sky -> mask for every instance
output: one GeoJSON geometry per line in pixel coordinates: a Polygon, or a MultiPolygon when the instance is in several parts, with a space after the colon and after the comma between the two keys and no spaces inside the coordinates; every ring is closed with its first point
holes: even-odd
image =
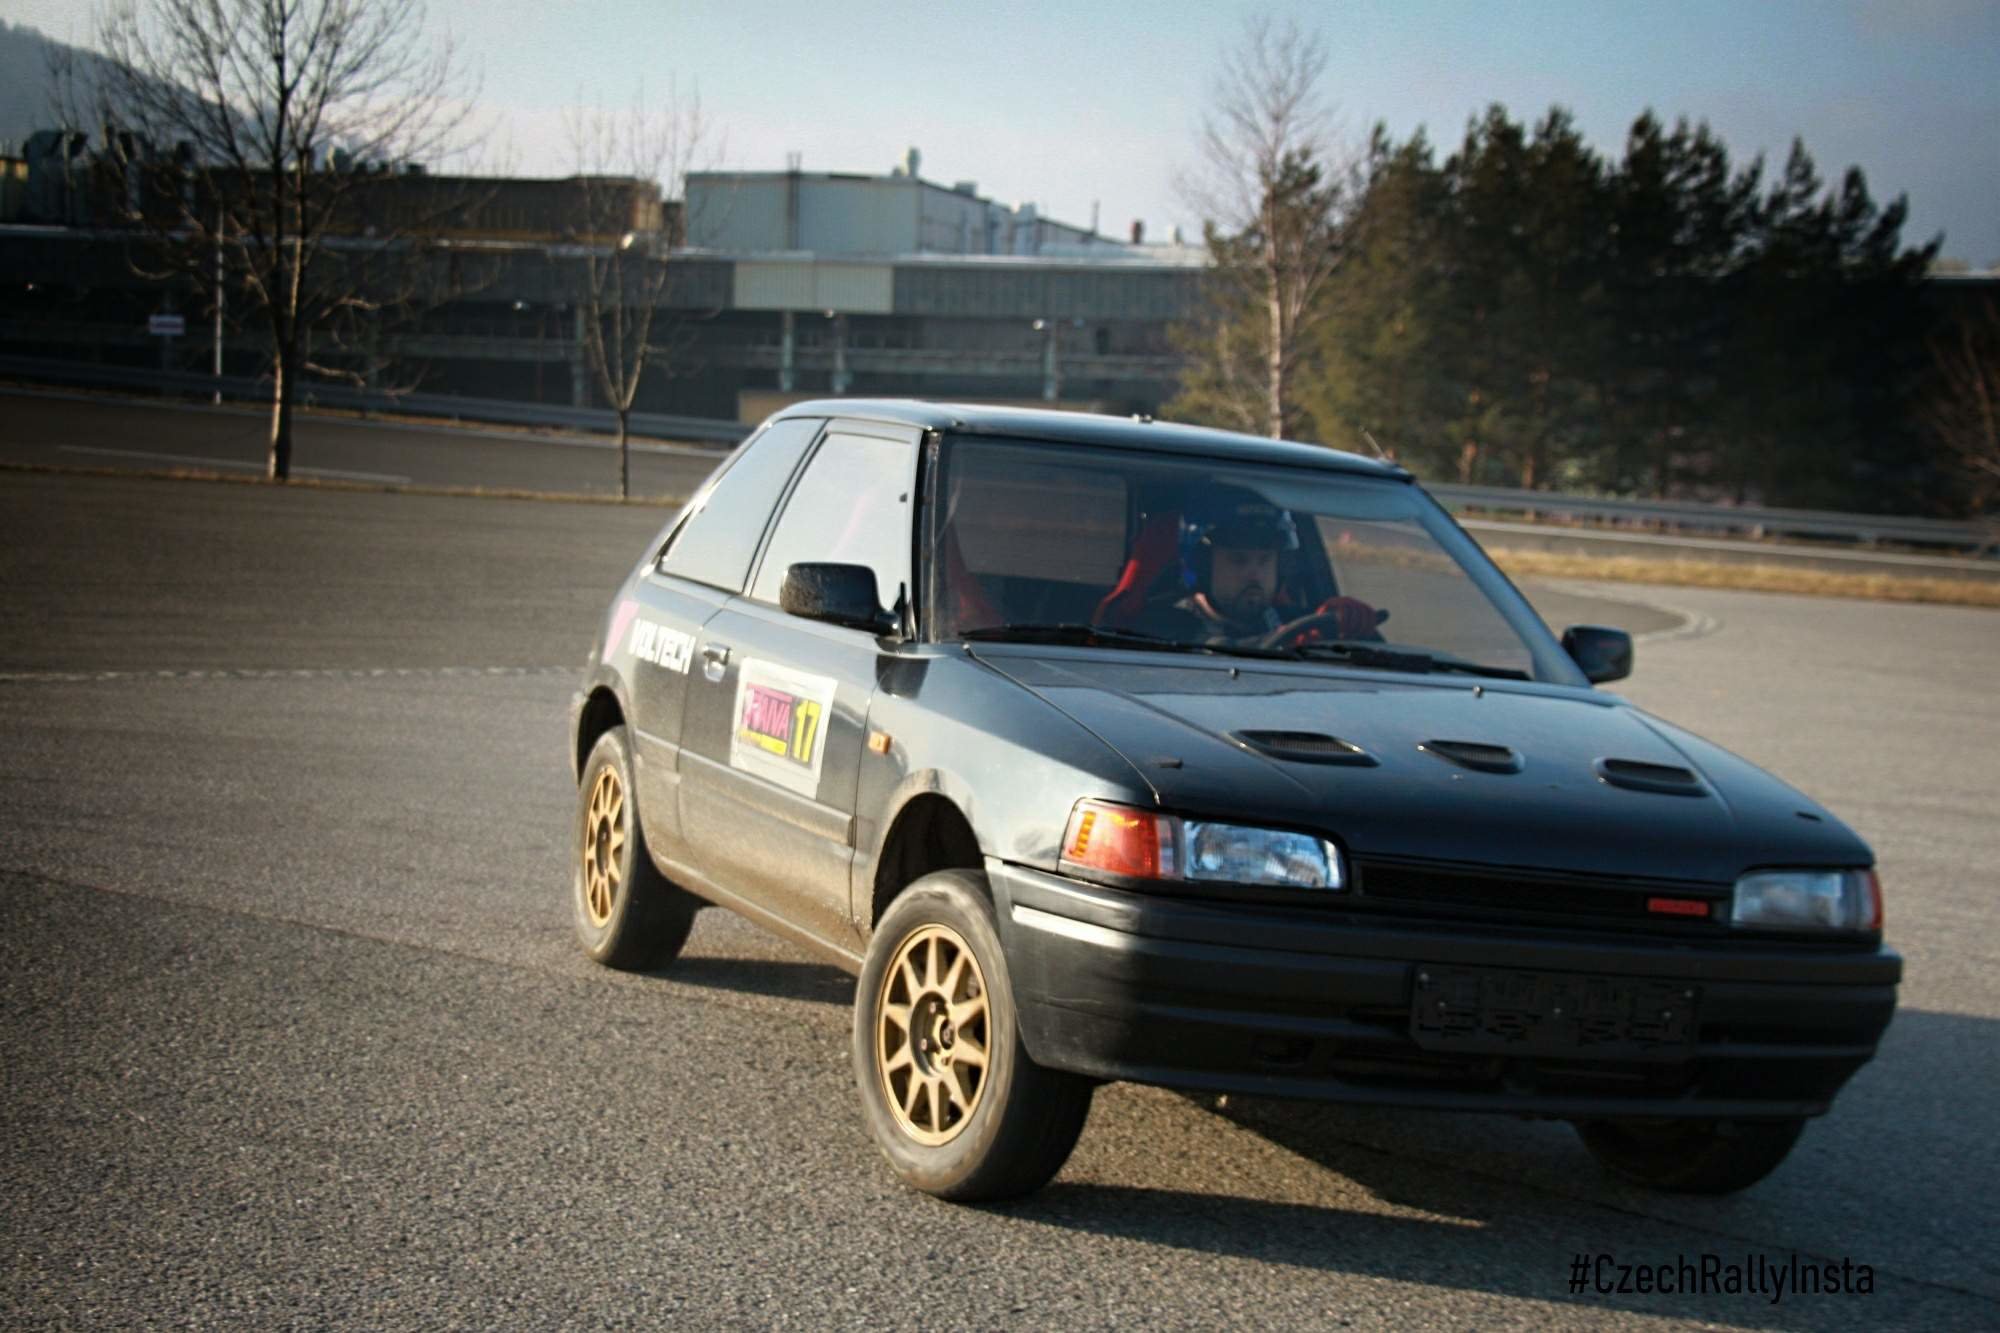
{"type": "MultiPolygon", "coordinates": [[[[589,4],[528,4],[515,0],[430,0],[427,25],[452,37],[477,78],[490,160],[536,176],[572,170],[563,109],[698,89],[707,118],[726,134],[723,167],[774,171],[796,152],[807,170],[884,172],[917,146],[926,179],[977,182],[981,193],[1008,203],[1033,202],[1058,218],[1120,234],[1139,218],[1155,240],[1177,225],[1196,236],[1200,219],[1175,186],[1190,167],[1218,53],[1239,39],[1246,14],[1260,8],[1322,31],[1330,52],[1324,91],[1338,132],[1357,144],[1379,120],[1399,139],[1422,126],[1440,146],[1456,144],[1469,117],[1494,101],[1530,124],[1554,103],[1568,107],[1588,139],[1614,157],[1640,112],[1708,121],[1741,163],[1762,152],[1774,169],[1798,135],[1830,182],[1858,164],[1878,201],[1909,195],[1908,244],[1944,233],[1943,253],[1982,268],[2000,263],[2000,0],[1542,0],[1403,0],[1299,6],[1177,2],[814,3],[809,0],[610,0],[589,4]]],[[[0,0],[0,18],[87,45],[89,7],[80,0],[0,0]]]]}

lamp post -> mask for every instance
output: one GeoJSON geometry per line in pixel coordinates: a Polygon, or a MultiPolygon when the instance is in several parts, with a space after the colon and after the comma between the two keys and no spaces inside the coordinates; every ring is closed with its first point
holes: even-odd
{"type": "Polygon", "coordinates": [[[224,213],[219,204],[215,237],[215,305],[213,327],[213,375],[215,382],[213,403],[218,406],[222,403],[222,379],[224,368],[224,328],[225,274],[223,243],[224,213]]]}
{"type": "Polygon", "coordinates": [[[795,350],[796,340],[794,311],[786,310],[781,313],[781,335],[778,374],[778,387],[781,393],[790,394],[795,390],[795,350]]]}
{"type": "Polygon", "coordinates": [[[825,317],[832,322],[833,332],[831,390],[836,397],[846,393],[850,380],[846,362],[846,315],[830,309],[823,312],[825,317]]]}
{"type": "MultiPolygon", "coordinates": [[[[1042,396],[1045,401],[1054,402],[1059,398],[1061,385],[1059,355],[1059,335],[1063,321],[1052,318],[1036,319],[1031,326],[1034,331],[1046,334],[1043,350],[1043,389],[1042,396]]],[[[1073,328],[1081,330],[1084,324],[1083,318],[1075,317],[1067,321],[1073,328]]]]}
{"type": "Polygon", "coordinates": [[[1058,332],[1057,322],[1052,319],[1036,319],[1031,328],[1044,334],[1043,357],[1043,387],[1042,396],[1045,401],[1054,402],[1058,397],[1060,385],[1057,348],[1058,332]]]}

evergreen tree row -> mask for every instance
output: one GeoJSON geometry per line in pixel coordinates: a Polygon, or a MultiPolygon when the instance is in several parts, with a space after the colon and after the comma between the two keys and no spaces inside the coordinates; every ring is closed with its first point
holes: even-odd
{"type": "MultiPolygon", "coordinates": [[[[1877,205],[1857,168],[1830,189],[1800,142],[1771,179],[1759,160],[1740,167],[1706,126],[1638,118],[1616,163],[1595,152],[1561,108],[1528,127],[1494,105],[1442,160],[1422,133],[1398,143],[1378,127],[1362,162],[1338,188],[1320,188],[1326,163],[1294,163],[1288,205],[1317,211],[1284,224],[1322,236],[1339,261],[1314,298],[1285,387],[1286,433],[1368,453],[1370,437],[1426,479],[1653,496],[1684,494],[1788,506],[1915,511],[1951,508],[1950,482],[1916,421],[1933,315],[1920,287],[1938,243],[1904,247],[1905,200],[1877,205]]],[[[1205,319],[1179,331],[1190,369],[1170,413],[1241,427],[1230,386],[1262,360],[1270,322],[1241,273],[1260,237],[1209,233],[1217,299],[1205,319]]]]}

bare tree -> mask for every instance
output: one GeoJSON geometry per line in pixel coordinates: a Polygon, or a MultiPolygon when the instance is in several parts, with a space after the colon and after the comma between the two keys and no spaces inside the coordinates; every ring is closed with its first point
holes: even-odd
{"type": "Polygon", "coordinates": [[[1922,421],[1971,485],[1971,500],[1974,511],[1985,512],[2000,499],[2000,305],[1988,298],[1977,312],[1964,311],[1931,341],[1935,388],[1920,407],[1922,421]]]}
{"type": "Polygon", "coordinates": [[[98,14],[95,40],[105,59],[86,72],[57,71],[64,117],[78,128],[102,127],[118,188],[105,192],[123,221],[143,228],[150,240],[138,265],[151,276],[188,282],[212,301],[247,297],[268,336],[274,377],[267,472],[283,480],[291,471],[293,408],[302,374],[323,368],[310,361],[313,331],[384,300],[375,266],[407,252],[428,218],[381,205],[380,173],[460,149],[471,101],[449,44],[426,41],[421,0],[116,0],[98,14]]]}
{"type": "Polygon", "coordinates": [[[1184,342],[1195,362],[1187,404],[1208,415],[1243,418],[1274,438],[1297,422],[1293,382],[1321,308],[1320,296],[1341,261],[1340,221],[1354,165],[1338,162],[1320,89],[1328,54],[1321,35],[1253,15],[1239,44],[1223,56],[1202,128],[1199,168],[1180,182],[1182,195],[1202,215],[1217,288],[1210,326],[1184,342]]]}
{"type": "Polygon", "coordinates": [[[682,98],[671,83],[664,101],[649,105],[643,87],[623,113],[599,107],[572,109],[565,118],[585,206],[574,233],[582,259],[578,311],[585,358],[600,393],[617,418],[620,498],[630,495],[630,416],[645,372],[668,361],[671,348],[656,338],[657,315],[667,299],[672,249],[688,233],[686,176],[713,163],[720,146],[703,116],[698,90],[682,98]]]}

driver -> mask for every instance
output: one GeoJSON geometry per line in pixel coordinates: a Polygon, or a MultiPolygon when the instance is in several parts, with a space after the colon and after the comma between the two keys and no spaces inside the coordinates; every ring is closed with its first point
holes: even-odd
{"type": "MultiPolygon", "coordinates": [[[[1148,614],[1137,628],[1181,642],[1232,643],[1263,638],[1288,621],[1276,608],[1282,553],[1298,550],[1296,527],[1289,513],[1260,499],[1245,498],[1232,502],[1212,520],[1192,527],[1187,559],[1196,583],[1191,593],[1148,614]]],[[[1355,599],[1337,596],[1318,609],[1337,617],[1337,637],[1373,637],[1377,618],[1373,609],[1355,599]]],[[[1300,637],[1323,637],[1318,628],[1300,637]]]]}
{"type": "Polygon", "coordinates": [[[1265,503],[1253,501],[1232,505],[1224,515],[1196,530],[1192,562],[1197,580],[1195,590],[1175,607],[1199,620],[1197,637],[1207,641],[1240,639],[1265,634],[1283,623],[1272,603],[1277,591],[1280,551],[1297,550],[1297,535],[1288,515],[1265,503]]]}

